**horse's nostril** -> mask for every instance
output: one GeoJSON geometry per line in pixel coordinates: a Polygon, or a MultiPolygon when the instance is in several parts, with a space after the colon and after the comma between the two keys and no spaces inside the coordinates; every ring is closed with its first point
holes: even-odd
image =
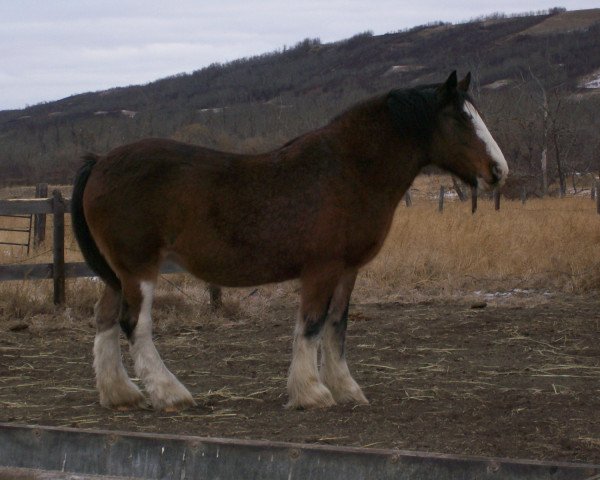
{"type": "Polygon", "coordinates": [[[494,182],[498,182],[502,177],[502,170],[499,165],[494,165],[492,168],[492,174],[494,178],[494,182]]]}

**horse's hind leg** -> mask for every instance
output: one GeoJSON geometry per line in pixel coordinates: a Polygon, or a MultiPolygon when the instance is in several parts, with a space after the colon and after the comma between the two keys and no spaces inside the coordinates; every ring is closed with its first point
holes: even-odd
{"type": "Polygon", "coordinates": [[[337,286],[332,299],[328,317],[324,328],[321,349],[321,360],[320,377],[322,381],[330,390],[335,401],[339,403],[354,402],[360,404],[369,404],[360,387],[350,374],[345,357],[345,334],[347,325],[349,302],[356,278],[357,271],[349,271],[344,274],[337,286]]]}
{"type": "Polygon", "coordinates": [[[330,302],[339,276],[324,272],[317,272],[310,275],[303,275],[302,279],[300,312],[296,324],[294,336],[293,353],[287,384],[289,397],[288,408],[319,408],[331,406],[335,403],[330,391],[320,380],[317,361],[319,344],[321,339],[322,330],[326,320],[330,302]]]}
{"type": "Polygon", "coordinates": [[[140,281],[130,278],[122,278],[123,290],[128,309],[128,315],[122,319],[121,326],[127,335],[130,343],[130,352],[134,361],[134,366],[136,373],[142,381],[150,397],[153,407],[157,409],[175,410],[196,404],[189,392],[165,366],[152,340],[152,329],[151,310],[154,292],[154,281],[140,281]]]}
{"type": "Polygon", "coordinates": [[[96,385],[99,393],[101,406],[119,408],[138,407],[145,403],[143,395],[138,388],[129,378],[122,362],[119,340],[120,328],[117,322],[121,312],[121,293],[114,290],[110,286],[105,286],[104,292],[95,307],[95,316],[97,331],[94,343],[94,367],[96,378],[96,385]]]}

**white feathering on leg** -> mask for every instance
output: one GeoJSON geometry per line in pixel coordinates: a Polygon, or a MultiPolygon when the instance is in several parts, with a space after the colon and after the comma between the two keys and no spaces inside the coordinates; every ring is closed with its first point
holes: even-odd
{"type": "Polygon", "coordinates": [[[335,329],[331,323],[328,323],[325,328],[322,341],[322,363],[320,371],[320,377],[323,383],[328,387],[332,394],[335,401],[341,403],[354,402],[358,404],[367,404],[369,403],[358,384],[351,375],[342,349],[341,338],[335,333],[335,329]]]}
{"type": "Polygon", "coordinates": [[[289,397],[288,408],[321,408],[336,405],[328,388],[319,380],[317,360],[319,342],[319,338],[305,338],[304,331],[299,321],[296,326],[293,348],[293,355],[287,383],[289,397]]]}
{"type": "Polygon", "coordinates": [[[165,366],[152,340],[152,329],[151,310],[153,298],[154,284],[150,282],[142,282],[140,286],[143,299],[137,324],[134,331],[130,350],[133,358],[135,371],[142,381],[151,399],[153,407],[157,409],[173,409],[196,404],[190,393],[165,366]]]}
{"type": "Polygon", "coordinates": [[[130,379],[122,363],[119,339],[120,329],[117,324],[108,330],[96,334],[94,342],[94,360],[93,364],[96,377],[96,385],[99,393],[101,405],[107,407],[117,407],[141,406],[144,402],[144,397],[138,388],[130,379]]]}

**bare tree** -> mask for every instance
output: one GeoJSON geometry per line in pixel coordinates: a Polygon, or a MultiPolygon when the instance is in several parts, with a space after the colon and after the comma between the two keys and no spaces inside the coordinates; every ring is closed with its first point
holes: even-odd
{"type": "Polygon", "coordinates": [[[548,165],[547,161],[548,143],[548,101],[546,89],[537,76],[532,71],[530,67],[529,71],[532,77],[539,86],[542,98],[542,109],[543,125],[542,129],[543,133],[542,140],[542,147],[540,163],[542,175],[542,196],[546,195],[548,191],[548,165]]]}

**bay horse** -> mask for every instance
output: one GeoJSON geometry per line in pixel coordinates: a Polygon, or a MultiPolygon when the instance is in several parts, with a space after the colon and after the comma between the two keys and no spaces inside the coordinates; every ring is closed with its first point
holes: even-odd
{"type": "Polygon", "coordinates": [[[101,405],[116,408],[142,407],[145,397],[129,377],[122,363],[119,341],[120,328],[127,336],[135,370],[156,409],[175,410],[195,404],[192,396],[164,364],[152,341],[151,306],[161,263],[169,258],[208,283],[236,288],[299,279],[301,284],[300,305],[294,333],[291,365],[287,382],[290,408],[325,407],[344,402],[369,403],[351,374],[344,354],[349,302],[359,269],[376,256],[390,228],[399,201],[421,169],[430,163],[449,171],[472,186],[487,187],[502,184],[508,172],[507,162],[468,95],[470,73],[460,83],[454,71],[444,83],[390,91],[353,106],[323,127],[309,132],[266,154],[250,155],[227,153],[164,139],[147,139],[116,148],[103,157],[88,154],[75,179],[72,200],[73,229],[85,260],[107,285],[95,307],[94,367],[101,405]]]}

